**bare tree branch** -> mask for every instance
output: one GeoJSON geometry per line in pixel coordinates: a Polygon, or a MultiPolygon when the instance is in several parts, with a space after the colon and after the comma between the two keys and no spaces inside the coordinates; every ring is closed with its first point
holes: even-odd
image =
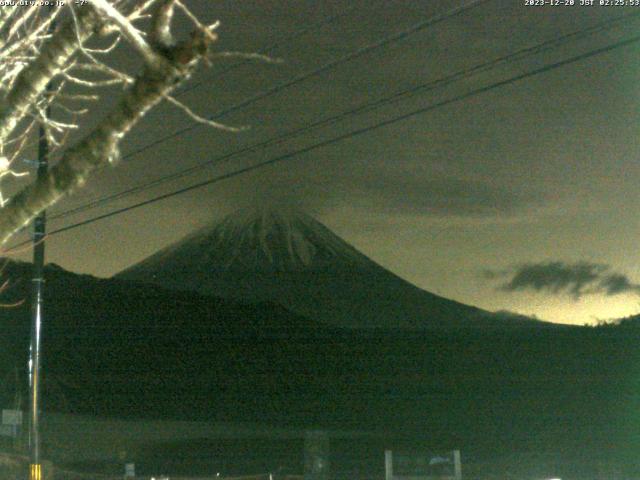
{"type": "Polygon", "coordinates": [[[68,22],[48,40],[44,44],[38,57],[20,72],[12,88],[0,106],[0,145],[6,141],[18,124],[36,103],[45,90],[48,83],[63,70],[69,60],[78,51],[78,35],[81,41],[85,40],[102,22],[93,9],[85,8],[78,14],[78,32],[72,20],[68,22]]]}
{"type": "Polygon", "coordinates": [[[107,19],[117,25],[119,30],[145,60],[150,65],[160,66],[158,64],[164,61],[162,57],[150,46],[140,33],[127,18],[123,15],[107,0],[92,0],[94,7],[107,19]]]}
{"type": "Polygon", "coordinates": [[[208,119],[197,114],[190,108],[186,105],[175,98],[171,96],[165,96],[166,100],[184,112],[188,116],[195,121],[212,127],[218,129],[234,133],[237,133],[247,129],[246,127],[233,127],[208,119]]]}
{"type": "Polygon", "coordinates": [[[175,0],[162,0],[159,6],[152,17],[151,36],[151,42],[160,48],[168,48],[172,46],[174,42],[170,27],[173,16],[175,4],[175,0]]]}
{"type": "Polygon", "coordinates": [[[224,125],[199,115],[187,105],[171,96],[174,89],[188,78],[200,63],[209,63],[210,58],[236,56],[271,61],[268,57],[230,52],[209,56],[209,45],[217,39],[216,29],[220,23],[208,24],[199,20],[181,0],[88,0],[88,6],[75,8],[68,2],[66,20],[54,30],[50,27],[62,8],[51,11],[39,9],[0,9],[0,143],[0,182],[27,174],[11,167],[22,153],[34,145],[36,126],[41,126],[58,161],[50,170],[8,200],[0,194],[0,246],[44,210],[85,183],[92,172],[118,160],[121,141],[149,110],[165,99],[194,120],[219,129],[236,132],[244,129],[224,125]],[[91,129],[83,133],[78,116],[88,112],[87,103],[102,99],[99,87],[121,84],[124,90],[114,108],[91,129]],[[141,72],[134,72],[107,64],[115,48],[130,48],[142,57],[141,72]],[[172,25],[176,9],[193,24],[194,30],[188,39],[179,42],[173,36],[172,25]],[[77,130],[75,145],[69,146],[70,134],[77,130]],[[89,44],[94,37],[101,41],[89,44]]]}
{"type": "Polygon", "coordinates": [[[125,135],[144,115],[147,111],[168,96],[173,89],[188,77],[200,61],[206,57],[211,38],[201,32],[194,32],[190,39],[164,51],[156,51],[156,55],[162,55],[162,61],[148,65],[128,89],[120,102],[114,109],[97,127],[75,146],[66,151],[59,162],[45,175],[13,197],[0,212],[0,244],[4,244],[15,232],[27,224],[40,212],[79,186],[85,183],[90,173],[114,160],[117,155],[120,142],[125,135]]]}

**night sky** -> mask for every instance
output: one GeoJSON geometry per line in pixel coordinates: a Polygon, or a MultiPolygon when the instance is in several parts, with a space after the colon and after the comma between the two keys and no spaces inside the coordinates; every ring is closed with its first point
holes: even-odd
{"type": "MultiPolygon", "coordinates": [[[[491,310],[511,310],[555,322],[583,324],[640,312],[639,189],[640,43],[635,43],[497,88],[238,177],[50,237],[47,244],[47,259],[73,271],[108,277],[201,226],[251,202],[270,200],[300,206],[378,263],[420,287],[443,296],[491,310]]],[[[223,117],[229,125],[251,127],[237,135],[201,126],[131,157],[127,154],[193,122],[169,104],[155,109],[127,139],[120,164],[97,175],[86,187],[50,210],[51,215],[194,165],[387,96],[622,15],[636,15],[610,29],[567,42],[556,48],[407,98],[269,147],[260,149],[93,210],[50,222],[51,230],[253,163],[260,162],[466,93],[638,35],[640,7],[526,6],[524,0],[493,0],[303,81],[223,117]]],[[[298,1],[276,0],[226,1],[188,0],[196,13],[205,21],[221,20],[217,50],[257,52],[308,27],[309,32],[283,42],[269,54],[284,60],[280,65],[218,58],[186,85],[181,99],[202,115],[214,114],[462,3],[447,1],[298,1]],[[340,14],[335,20],[315,28],[324,17],[340,14]]],[[[134,62],[121,53],[114,61],[120,65],[134,62]]],[[[99,119],[99,111],[84,120],[88,127],[99,119]]]]}

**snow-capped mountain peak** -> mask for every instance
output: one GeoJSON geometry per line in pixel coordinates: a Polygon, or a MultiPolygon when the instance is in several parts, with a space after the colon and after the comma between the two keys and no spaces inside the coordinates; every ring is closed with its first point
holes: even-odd
{"type": "Polygon", "coordinates": [[[353,248],[311,217],[299,211],[290,208],[285,210],[264,207],[241,210],[229,215],[219,222],[203,228],[176,244],[142,262],[147,265],[166,261],[168,257],[180,256],[182,251],[194,263],[215,265],[217,270],[227,271],[252,269],[260,271],[285,271],[324,268],[327,262],[339,259],[350,263],[359,264],[366,263],[367,259],[353,248]]]}
{"type": "Polygon", "coordinates": [[[158,284],[167,287],[251,301],[272,301],[315,320],[344,326],[367,327],[398,327],[411,328],[468,326],[477,323],[496,323],[496,317],[479,309],[443,298],[413,286],[382,267],[358,251],[312,217],[296,210],[263,206],[235,212],[218,222],[205,227],[118,274],[121,279],[158,284]]]}

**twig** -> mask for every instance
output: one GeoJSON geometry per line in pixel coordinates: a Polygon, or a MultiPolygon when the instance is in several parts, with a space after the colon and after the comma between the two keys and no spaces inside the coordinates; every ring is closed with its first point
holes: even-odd
{"type": "Polygon", "coordinates": [[[247,130],[249,127],[232,127],[206,118],[199,115],[194,112],[187,106],[173,97],[168,95],[164,98],[175,106],[182,110],[185,113],[192,119],[197,122],[210,126],[214,128],[234,133],[236,133],[247,130]]]}

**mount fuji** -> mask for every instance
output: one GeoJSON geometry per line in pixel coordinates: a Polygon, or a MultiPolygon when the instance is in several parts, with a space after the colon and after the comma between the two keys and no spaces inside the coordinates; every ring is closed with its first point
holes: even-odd
{"type": "Polygon", "coordinates": [[[299,211],[265,208],[240,210],[213,224],[201,229],[116,275],[117,279],[161,285],[166,288],[190,291],[251,302],[275,302],[294,312],[329,325],[353,328],[401,328],[405,329],[520,326],[544,324],[518,315],[495,314],[432,294],[405,281],[368,258],[313,218],[299,211]]]}

